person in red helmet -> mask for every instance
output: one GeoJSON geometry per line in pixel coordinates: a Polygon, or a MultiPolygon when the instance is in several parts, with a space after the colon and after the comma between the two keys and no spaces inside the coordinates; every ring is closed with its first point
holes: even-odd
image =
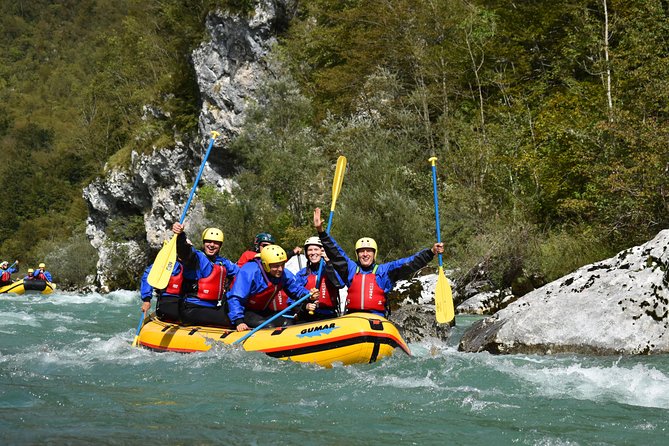
{"type": "Polygon", "coordinates": [[[357,261],[351,260],[331,236],[323,230],[323,221],[320,208],[315,208],[314,213],[314,224],[327,256],[331,259],[333,266],[339,275],[345,280],[348,290],[346,309],[346,313],[359,312],[367,312],[386,317],[390,316],[390,309],[388,305],[387,294],[391,291],[398,280],[409,278],[414,273],[424,267],[433,259],[435,255],[444,251],[443,243],[436,243],[430,248],[422,250],[411,256],[390,262],[378,264],[376,260],[378,253],[378,247],[376,241],[369,237],[360,238],[355,245],[357,261]]]}

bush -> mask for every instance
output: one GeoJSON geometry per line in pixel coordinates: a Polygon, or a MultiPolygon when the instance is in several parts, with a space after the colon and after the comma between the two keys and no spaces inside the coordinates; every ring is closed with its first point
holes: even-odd
{"type": "Polygon", "coordinates": [[[48,270],[52,273],[53,279],[59,288],[65,289],[80,286],[85,283],[87,276],[96,274],[96,264],[98,259],[97,252],[92,246],[83,231],[78,231],[65,243],[60,244],[60,246],[54,246],[44,258],[48,270]]]}
{"type": "Polygon", "coordinates": [[[606,241],[605,231],[595,229],[585,226],[577,226],[570,228],[551,232],[546,234],[538,244],[531,263],[546,276],[549,281],[555,280],[574,271],[580,267],[615,255],[617,249],[609,245],[606,241]]]}

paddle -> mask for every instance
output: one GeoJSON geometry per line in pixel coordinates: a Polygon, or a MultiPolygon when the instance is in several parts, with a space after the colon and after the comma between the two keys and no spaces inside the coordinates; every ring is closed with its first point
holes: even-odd
{"type": "MultiPolygon", "coordinates": [[[[328,224],[326,232],[329,232],[331,225],[337,198],[341,189],[347,161],[344,156],[338,157],[332,189],[332,202],[328,224]]],[[[273,316],[233,343],[234,344],[238,344],[243,342],[254,334],[259,330],[263,328],[276,319],[295,307],[299,305],[311,296],[311,294],[306,294],[288,307],[273,316]]],[[[317,286],[320,282],[324,262],[321,261],[316,282],[317,286]]]]}
{"type": "MultiPolygon", "coordinates": [[[[333,181],[332,196],[332,202],[326,232],[329,234],[331,227],[336,203],[343,181],[347,160],[343,155],[338,158],[335,174],[333,181]]],[[[319,269],[317,274],[316,287],[320,288],[320,285],[325,262],[322,258],[319,263],[319,269]]],[[[315,313],[311,310],[308,314],[312,315],[315,313]]]]}
{"type": "MultiPolygon", "coordinates": [[[[439,264],[438,277],[435,292],[435,303],[436,319],[438,323],[454,323],[454,308],[451,288],[449,283],[445,276],[443,269],[442,253],[438,253],[438,260],[439,264]]],[[[436,228],[437,242],[440,243],[440,227],[437,190],[436,157],[432,157],[427,160],[431,163],[433,184],[434,199],[436,222],[436,228]]]]}
{"type": "Polygon", "coordinates": [[[132,347],[138,347],[139,335],[145,319],[146,317],[146,312],[142,312],[142,313],[137,329],[135,337],[132,344],[132,347]]]}
{"type": "MultiPolygon", "coordinates": [[[[164,245],[158,253],[155,259],[146,281],[155,289],[165,289],[169,282],[176,260],[176,248],[177,236],[175,233],[166,245],[164,245]]],[[[217,131],[211,131],[212,136],[209,142],[209,145],[203,159],[186,204],[181,216],[179,223],[183,224],[190,205],[214,142],[219,135],[217,131]]]]}

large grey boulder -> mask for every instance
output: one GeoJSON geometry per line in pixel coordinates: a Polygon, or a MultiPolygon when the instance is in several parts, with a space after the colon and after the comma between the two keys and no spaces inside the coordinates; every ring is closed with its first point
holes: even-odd
{"type": "Polygon", "coordinates": [[[615,257],[585,266],[566,276],[528,294],[492,316],[477,322],[464,333],[459,347],[461,351],[474,352],[486,351],[494,353],[534,353],[547,354],[565,352],[592,354],[650,354],[669,353],[669,338],[667,330],[669,322],[669,278],[667,274],[669,263],[669,230],[665,230],[645,244],[622,251],[615,257]]]}

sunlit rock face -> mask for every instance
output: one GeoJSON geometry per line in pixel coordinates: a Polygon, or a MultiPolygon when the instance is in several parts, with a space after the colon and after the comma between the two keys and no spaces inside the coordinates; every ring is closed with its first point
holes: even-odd
{"type": "Polygon", "coordinates": [[[669,352],[668,326],[669,300],[668,254],[669,230],[665,230],[643,245],[628,249],[609,259],[585,266],[566,276],[529,293],[504,309],[470,327],[461,340],[459,349],[470,352],[487,351],[494,353],[535,353],[546,354],[568,352],[591,354],[653,354],[669,352]]]}
{"type": "MultiPolygon", "coordinates": [[[[102,291],[107,291],[114,268],[118,268],[112,258],[120,249],[131,253],[136,264],[146,266],[163,241],[169,238],[171,224],[180,219],[192,185],[207,150],[212,129],[220,133],[207,160],[200,182],[228,191],[234,186],[230,178],[235,169],[235,157],[227,149],[230,140],[238,134],[244,123],[245,113],[263,79],[272,71],[265,59],[276,42],[276,33],[285,28],[294,11],[295,2],[288,0],[262,0],[256,2],[256,11],[252,17],[232,15],[219,11],[212,11],[206,19],[206,27],[209,38],[192,52],[192,60],[202,103],[199,119],[200,137],[194,141],[176,136],[174,144],[166,147],[157,147],[149,154],[132,153],[130,165],[119,168],[110,168],[104,177],[98,178],[83,190],[83,196],[88,205],[87,233],[92,244],[98,251],[97,283],[102,291]],[[137,216],[143,217],[148,247],[155,252],[142,251],[136,240],[128,241],[109,240],[107,232],[114,219],[128,219],[137,216]]],[[[191,227],[201,226],[204,216],[204,210],[195,198],[189,210],[188,222],[191,227]]],[[[167,114],[148,106],[144,111],[147,119],[159,118],[167,114]]]]}

